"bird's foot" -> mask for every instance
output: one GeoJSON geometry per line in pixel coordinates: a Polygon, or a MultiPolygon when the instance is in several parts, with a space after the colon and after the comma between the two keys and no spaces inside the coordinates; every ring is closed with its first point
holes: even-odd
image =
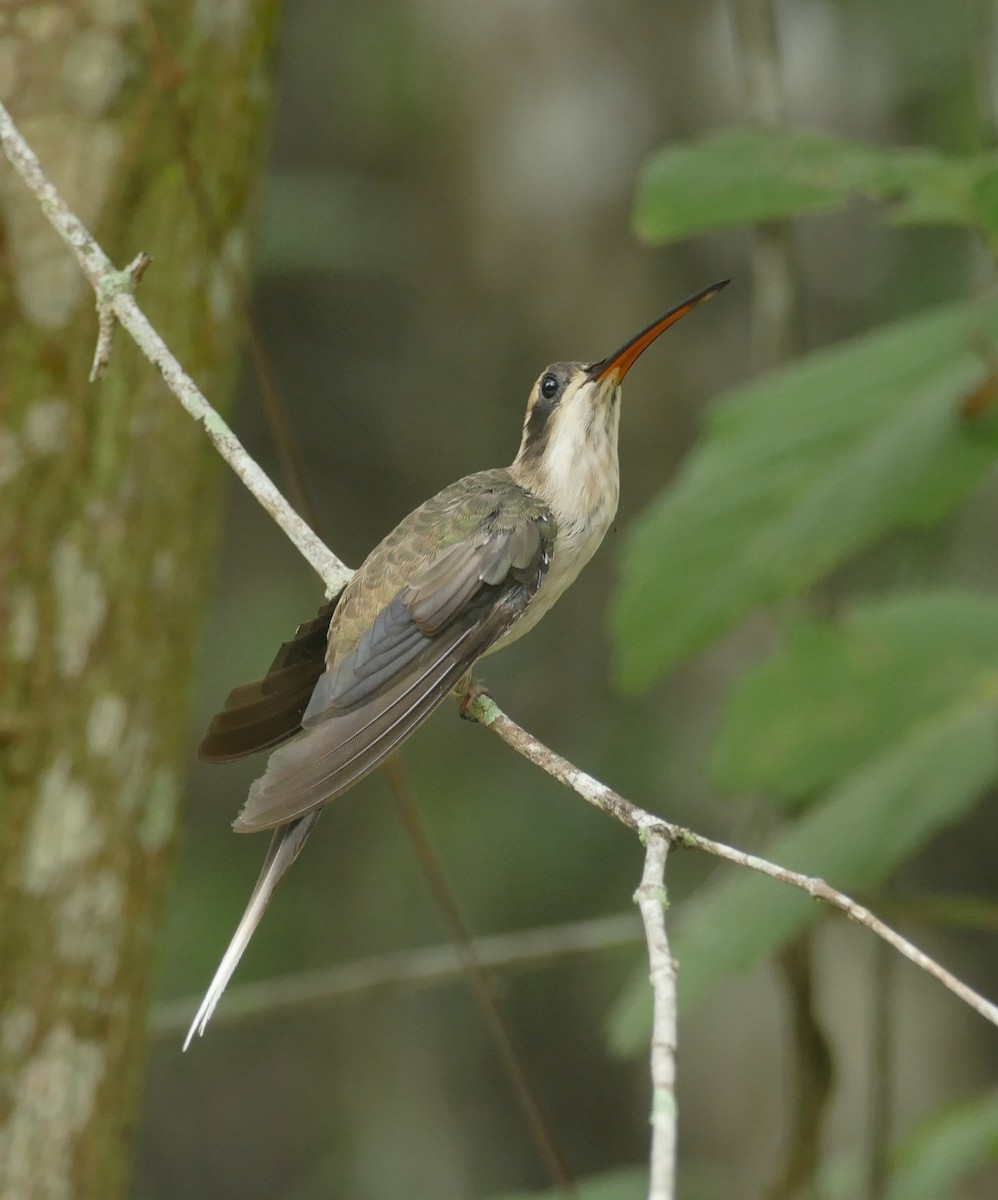
{"type": "Polygon", "coordinates": [[[491,699],[491,694],[488,688],[468,673],[459,680],[454,689],[455,693],[459,696],[459,714],[462,719],[476,722],[476,717],[468,711],[470,707],[479,697],[484,696],[491,699]]]}

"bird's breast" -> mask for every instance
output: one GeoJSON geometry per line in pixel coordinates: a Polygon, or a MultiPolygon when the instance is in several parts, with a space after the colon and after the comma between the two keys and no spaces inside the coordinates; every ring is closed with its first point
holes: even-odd
{"type": "Polygon", "coordinates": [[[602,495],[594,498],[595,504],[585,513],[555,513],[558,529],[549,566],[537,591],[523,614],[508,632],[499,639],[489,652],[515,641],[535,626],[574,581],[599,548],[615,516],[617,504],[617,487],[608,487],[602,495]]]}

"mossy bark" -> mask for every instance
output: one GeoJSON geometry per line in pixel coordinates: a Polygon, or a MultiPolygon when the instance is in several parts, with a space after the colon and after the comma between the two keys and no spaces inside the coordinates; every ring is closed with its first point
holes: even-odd
{"type": "MultiPolygon", "coordinates": [[[[145,1037],[145,1013],[158,917],[176,827],[193,653],[207,583],[222,467],[155,373],[120,331],[105,382],[87,383],[96,329],[92,294],[10,167],[0,158],[0,1194],[7,1200],[112,1200],[126,1190],[145,1037]]],[[[270,51],[276,6],[272,0],[166,1],[152,6],[115,0],[11,5],[0,11],[0,95],[66,198],[120,265],[145,249],[155,260],[141,286],[140,302],[211,399],[221,401],[233,382],[248,199],[258,169],[269,99],[270,51]]]]}

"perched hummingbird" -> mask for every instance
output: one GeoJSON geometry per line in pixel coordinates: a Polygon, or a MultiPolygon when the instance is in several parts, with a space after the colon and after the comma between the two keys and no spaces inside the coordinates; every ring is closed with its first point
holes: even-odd
{"type": "Polygon", "coordinates": [[[339,596],[284,644],[264,679],[233,690],[199,747],[200,757],[217,763],[278,746],[233,825],[237,832],[275,831],[251,898],[189,1031],[183,1048],[206,1026],[277,885],[302,848],[324,804],[345,792],[379,765],[457,688],[467,690],[465,679],[478,659],[524,635],[546,613],[595,553],[615,516],[619,494],[618,433],[622,379],[639,356],[664,330],[726,286],[727,279],[700,292],[658,319],[609,357],[591,364],[555,363],[542,372],[529,397],[519,450],[511,466],[465,476],[414,510],[371,552],[339,596]]]}

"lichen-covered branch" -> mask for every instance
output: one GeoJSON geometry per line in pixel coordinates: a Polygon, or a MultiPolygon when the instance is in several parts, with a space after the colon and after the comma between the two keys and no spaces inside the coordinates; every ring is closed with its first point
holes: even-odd
{"type": "Polygon", "coordinates": [[[670,842],[662,831],[653,831],[647,836],[644,868],[641,883],[635,895],[644,926],[649,958],[650,980],[653,991],[653,1018],[650,1063],[652,1089],[649,1200],[675,1200],[678,1113],[676,1095],[677,1006],[676,968],[670,952],[664,913],[666,905],[665,868],[670,842]]]}
{"type": "Polygon", "coordinates": [[[87,229],[72,212],[46,174],[5,107],[0,102],[0,149],[37,199],[43,213],[75,257],[97,297],[99,333],[92,374],[100,375],[108,359],[111,327],[109,313],[121,323],[187,411],[202,425],[215,447],[324,582],[328,596],[340,591],[350,577],[350,572],[292,508],[266,473],[259,467],[187,373],[143,313],[132,294],[136,265],[120,273],[87,229]]]}
{"type": "Polygon", "coordinates": [[[539,741],[507,716],[490,697],[482,695],[473,700],[464,712],[491,729],[516,751],[592,804],[643,836],[659,830],[674,844],[694,848],[807,892],[812,898],[826,902],[868,929],[942,984],[988,1021],[998,1026],[998,1006],[976,992],[863,906],[819,878],[793,871],[767,860],[705,837],[644,810],[580,769],[539,741]]]}

